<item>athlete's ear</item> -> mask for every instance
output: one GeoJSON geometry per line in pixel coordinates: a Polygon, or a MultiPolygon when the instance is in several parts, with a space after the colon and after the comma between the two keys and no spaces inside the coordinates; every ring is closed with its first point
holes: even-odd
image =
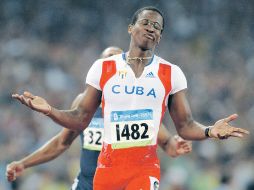
{"type": "Polygon", "coordinates": [[[128,26],[128,33],[131,34],[133,26],[134,25],[130,24],[128,26]]]}

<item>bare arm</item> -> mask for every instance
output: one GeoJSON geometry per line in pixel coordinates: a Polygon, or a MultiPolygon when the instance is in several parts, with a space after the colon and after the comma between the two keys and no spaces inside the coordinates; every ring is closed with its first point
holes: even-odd
{"type": "MultiPolygon", "coordinates": [[[[80,131],[76,130],[63,129],[63,130],[38,149],[31,154],[24,158],[18,161],[15,161],[7,165],[6,170],[6,176],[8,180],[8,181],[12,181],[16,180],[16,177],[20,176],[26,168],[32,167],[52,160],[59,156],[60,155],[70,147],[70,146],[78,135],[79,135],[80,131]]],[[[83,97],[83,94],[79,94],[75,99],[72,104],[71,109],[73,109],[78,106],[83,97]]]]}
{"type": "MultiPolygon", "coordinates": [[[[206,138],[207,138],[205,134],[205,129],[209,126],[205,126],[195,121],[192,117],[192,115],[189,104],[186,98],[185,91],[186,90],[182,90],[169,97],[169,104],[168,106],[171,117],[175,125],[177,131],[180,136],[185,139],[190,140],[202,140],[206,138]]],[[[210,126],[209,131],[210,129],[209,135],[210,137],[224,139],[230,137],[243,137],[243,135],[248,134],[249,134],[249,132],[243,129],[234,127],[230,125],[229,126],[229,122],[237,118],[237,114],[234,114],[227,117],[216,122],[214,125],[210,126]]]]}
{"type": "Polygon", "coordinates": [[[31,154],[24,158],[18,161],[15,161],[7,165],[6,170],[6,176],[8,180],[8,181],[12,181],[16,180],[16,177],[20,176],[26,168],[32,167],[52,160],[54,159],[67,150],[72,143],[74,139],[78,136],[79,132],[80,131],[72,131],[68,129],[63,129],[60,133],[55,136],[40,148],[31,154]]]}
{"type": "Polygon", "coordinates": [[[172,157],[175,157],[181,155],[186,154],[192,151],[192,143],[191,141],[187,141],[183,139],[177,135],[173,136],[171,134],[165,127],[162,123],[161,125],[158,134],[158,142],[159,146],[163,149],[165,153],[172,157]]]}
{"type": "Polygon", "coordinates": [[[24,94],[23,95],[13,94],[12,97],[18,100],[23,104],[34,110],[45,114],[51,118],[52,120],[66,128],[74,130],[82,130],[86,128],[89,124],[96,110],[100,104],[101,100],[101,91],[100,91],[89,85],[87,85],[87,86],[78,105],[73,109],[69,110],[59,110],[50,106],[46,100],[38,96],[35,96],[28,92],[24,92],[24,94]]]}

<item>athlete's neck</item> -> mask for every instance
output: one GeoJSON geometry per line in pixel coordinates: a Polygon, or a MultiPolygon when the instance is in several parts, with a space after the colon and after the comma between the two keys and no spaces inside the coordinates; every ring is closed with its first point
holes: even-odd
{"type": "Polygon", "coordinates": [[[127,56],[130,58],[139,58],[143,59],[142,58],[146,59],[148,57],[152,57],[154,53],[153,49],[151,50],[144,50],[138,47],[134,47],[132,46],[127,53],[127,56]]]}
{"type": "Polygon", "coordinates": [[[128,64],[140,64],[145,65],[149,63],[153,56],[153,51],[151,50],[146,50],[144,51],[139,48],[130,48],[129,52],[126,53],[126,60],[128,64]]]}

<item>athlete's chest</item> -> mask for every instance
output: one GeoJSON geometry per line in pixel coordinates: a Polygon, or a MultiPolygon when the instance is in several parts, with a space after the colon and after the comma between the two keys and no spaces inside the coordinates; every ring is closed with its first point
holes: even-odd
{"type": "Polygon", "coordinates": [[[160,77],[158,73],[158,66],[154,65],[145,67],[141,75],[137,78],[133,70],[127,65],[124,67],[118,67],[114,75],[108,80],[104,87],[103,91],[105,100],[112,100],[119,103],[123,101],[129,101],[127,102],[134,101],[145,102],[149,101],[152,102],[161,101],[165,94],[165,89],[160,77]]]}

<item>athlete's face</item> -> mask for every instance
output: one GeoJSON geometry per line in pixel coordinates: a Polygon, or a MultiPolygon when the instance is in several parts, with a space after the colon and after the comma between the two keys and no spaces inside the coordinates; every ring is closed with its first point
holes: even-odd
{"type": "Polygon", "coordinates": [[[149,10],[145,10],[138,15],[138,19],[134,25],[129,25],[128,31],[131,35],[132,41],[143,50],[149,50],[154,48],[159,42],[160,41],[162,28],[163,20],[162,16],[158,13],[154,11],[149,10]]]}

